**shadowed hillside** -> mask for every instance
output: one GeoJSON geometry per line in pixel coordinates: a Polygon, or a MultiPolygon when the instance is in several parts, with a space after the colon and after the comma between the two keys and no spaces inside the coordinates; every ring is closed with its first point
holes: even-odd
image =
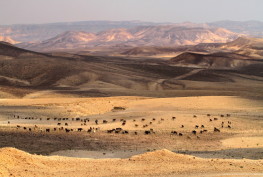
{"type": "Polygon", "coordinates": [[[249,57],[257,59],[263,59],[263,38],[247,38],[241,37],[231,42],[225,44],[221,46],[222,49],[231,50],[235,53],[248,56],[249,57]]]}
{"type": "Polygon", "coordinates": [[[36,55],[44,55],[36,52],[30,51],[24,49],[18,48],[11,44],[6,42],[0,41],[0,55],[5,56],[13,57],[17,57],[21,55],[29,54],[36,55]]]}
{"type": "MultiPolygon", "coordinates": [[[[209,55],[205,55],[189,53],[185,53],[169,61],[145,59],[129,59],[118,57],[104,57],[67,54],[62,52],[58,54],[53,55],[37,53],[15,47],[9,44],[0,43],[0,84],[1,82],[0,93],[1,97],[7,97],[6,93],[16,96],[25,96],[30,93],[36,93],[47,90],[53,93],[57,93],[66,95],[85,96],[106,96],[129,95],[152,96],[162,97],[173,96],[202,95],[238,95],[243,94],[244,90],[248,87],[247,83],[256,84],[254,93],[261,92],[262,80],[260,66],[254,62],[262,63],[258,61],[244,59],[243,55],[220,53],[209,55]],[[231,83],[226,86],[227,90],[221,91],[222,83],[231,83]],[[254,67],[258,67],[257,71],[254,67]]],[[[251,91],[244,94],[251,95],[251,91]]]]}
{"type": "Polygon", "coordinates": [[[170,61],[173,63],[185,65],[196,66],[210,68],[235,68],[249,65],[250,64],[256,63],[259,61],[249,60],[250,58],[243,55],[236,54],[232,53],[220,53],[206,54],[202,54],[185,52],[185,53],[171,59],[170,61]]]}

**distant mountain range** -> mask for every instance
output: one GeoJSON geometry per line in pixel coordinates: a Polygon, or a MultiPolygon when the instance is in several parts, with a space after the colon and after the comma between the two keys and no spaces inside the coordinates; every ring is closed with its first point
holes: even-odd
{"type": "Polygon", "coordinates": [[[200,27],[196,27],[190,26],[190,27],[174,25],[160,25],[156,26],[151,26],[137,27],[129,29],[113,29],[96,33],[79,32],[73,31],[65,32],[54,37],[50,39],[35,43],[22,43],[18,45],[19,47],[35,51],[50,51],[70,49],[83,49],[98,46],[109,46],[118,45],[135,47],[138,46],[168,46],[191,45],[195,45],[201,43],[223,43],[231,41],[239,37],[241,34],[234,33],[225,29],[219,28],[200,27]]]}
{"type": "Polygon", "coordinates": [[[217,21],[219,22],[208,23],[209,26],[214,27],[219,27],[227,29],[234,32],[239,33],[245,34],[254,37],[262,37],[263,35],[263,22],[257,21],[243,21],[245,22],[237,21],[217,21]]]}
{"type": "Polygon", "coordinates": [[[30,24],[0,25],[0,35],[4,36],[8,36],[18,41],[27,42],[31,42],[42,41],[48,39],[65,32],[68,31],[80,31],[96,33],[102,31],[119,28],[130,28],[138,26],[153,25],[159,25],[159,23],[144,22],[136,21],[84,21],[82,22],[64,22],[58,23],[36,24],[30,24]]]}
{"type": "MultiPolygon", "coordinates": [[[[141,26],[154,26],[171,24],[173,23],[155,23],[151,22],[131,21],[84,21],[82,22],[68,22],[41,24],[28,24],[6,25],[0,25],[0,35],[4,36],[8,36],[16,41],[27,42],[34,42],[38,41],[38,42],[52,38],[57,35],[58,35],[67,31],[81,31],[86,32],[97,33],[101,31],[106,31],[112,29],[124,28],[128,29],[141,26]]],[[[244,34],[258,37],[259,36],[263,36],[263,22],[257,21],[246,21],[242,22],[236,21],[221,21],[217,22],[203,24],[187,23],[183,23],[173,24],[178,26],[193,27],[209,27],[224,28],[231,31],[236,33],[240,33],[244,34]]]]}
{"type": "Polygon", "coordinates": [[[187,22],[187,23],[170,24],[166,23],[164,24],[147,22],[133,21],[121,21],[117,22],[113,21],[89,21],[85,22],[58,23],[46,24],[24,25],[10,25],[0,26],[0,41],[4,41],[18,46],[22,48],[41,52],[77,49],[82,50],[86,50],[87,48],[115,46],[121,47],[126,46],[130,48],[135,47],[149,46],[160,47],[172,47],[182,45],[194,45],[202,43],[223,43],[235,40],[236,39],[241,36],[263,36],[263,22],[255,21],[238,22],[236,21],[222,21],[204,24],[199,24],[187,22]]]}

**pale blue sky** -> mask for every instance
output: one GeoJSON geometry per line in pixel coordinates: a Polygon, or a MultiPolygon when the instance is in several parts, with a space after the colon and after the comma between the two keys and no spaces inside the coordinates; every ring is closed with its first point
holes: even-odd
{"type": "Polygon", "coordinates": [[[132,20],[136,20],[158,22],[183,22],[187,21],[196,22],[209,22],[223,20],[234,20],[238,21],[255,20],[263,21],[263,0],[0,0],[0,24],[13,24],[36,23],[48,23],[57,22],[78,21],[101,20],[111,20],[115,21],[132,20]]]}

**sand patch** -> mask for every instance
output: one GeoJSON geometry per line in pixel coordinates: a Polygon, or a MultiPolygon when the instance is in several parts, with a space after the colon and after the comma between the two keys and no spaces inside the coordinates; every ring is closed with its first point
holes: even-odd
{"type": "MultiPolygon", "coordinates": [[[[92,115],[97,114],[103,114],[107,112],[111,112],[111,111],[115,106],[119,106],[126,107],[128,102],[131,102],[140,99],[144,99],[137,97],[116,97],[94,98],[73,98],[57,97],[52,98],[38,98],[34,99],[30,98],[18,99],[0,99],[0,108],[12,108],[9,112],[11,111],[16,112],[20,112],[24,115],[27,110],[30,115],[25,116],[30,116],[45,115],[45,112],[51,114],[49,113],[54,113],[54,115],[48,115],[44,117],[75,117],[92,115]],[[36,115],[32,115],[32,111],[34,114],[36,115]]],[[[11,117],[16,113],[9,113],[11,117]]]]}
{"type": "Polygon", "coordinates": [[[234,137],[236,138],[232,138],[226,139],[221,141],[223,146],[227,147],[228,148],[262,148],[263,146],[263,137],[234,137]]]}
{"type": "Polygon", "coordinates": [[[128,151],[130,150],[122,151],[97,151],[79,150],[61,150],[63,151],[59,151],[51,153],[50,156],[63,156],[67,157],[84,158],[102,159],[115,158],[128,158],[134,155],[142,154],[144,152],[142,151],[128,151]]]}
{"type": "Polygon", "coordinates": [[[258,112],[263,110],[262,101],[258,100],[252,100],[239,97],[223,96],[203,96],[199,97],[185,97],[169,98],[147,99],[136,101],[129,105],[137,108],[141,107],[141,109],[154,108],[152,109],[158,110],[157,108],[165,107],[168,108],[176,108],[182,110],[191,110],[191,112],[194,110],[204,110],[204,108],[208,112],[211,110],[215,110],[228,111],[226,110],[235,111],[242,111],[244,108],[258,112]]]}

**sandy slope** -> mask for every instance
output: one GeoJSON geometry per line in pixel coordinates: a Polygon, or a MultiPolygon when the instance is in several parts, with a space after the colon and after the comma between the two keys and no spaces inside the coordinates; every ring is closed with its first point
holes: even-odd
{"type": "MultiPolygon", "coordinates": [[[[22,108],[26,108],[28,111],[27,115],[35,111],[36,115],[34,116],[39,116],[48,112],[53,114],[53,116],[70,116],[68,117],[84,116],[98,114],[102,114],[110,111],[116,106],[121,106],[126,107],[127,103],[132,101],[137,100],[143,99],[143,97],[116,97],[94,98],[85,98],[63,97],[57,97],[53,94],[51,95],[55,97],[41,98],[35,98],[13,99],[0,99],[0,107],[6,107],[11,106],[13,111],[16,110],[12,107],[22,108]]],[[[4,114],[0,118],[4,119],[4,114]]],[[[9,114],[12,115],[12,113],[9,114]]]]}
{"type": "Polygon", "coordinates": [[[60,157],[50,157],[31,155],[13,148],[2,148],[0,151],[0,176],[38,176],[38,177],[45,176],[52,176],[99,176],[156,176],[161,174],[161,176],[169,176],[179,174],[186,176],[190,174],[208,174],[215,173],[219,174],[232,173],[248,173],[250,174],[255,173],[263,175],[263,160],[249,160],[245,159],[239,160],[205,159],[203,159],[191,156],[173,153],[167,150],[161,150],[134,156],[128,159],[102,159],[98,160],[90,159],[83,159],[60,157]]]}

